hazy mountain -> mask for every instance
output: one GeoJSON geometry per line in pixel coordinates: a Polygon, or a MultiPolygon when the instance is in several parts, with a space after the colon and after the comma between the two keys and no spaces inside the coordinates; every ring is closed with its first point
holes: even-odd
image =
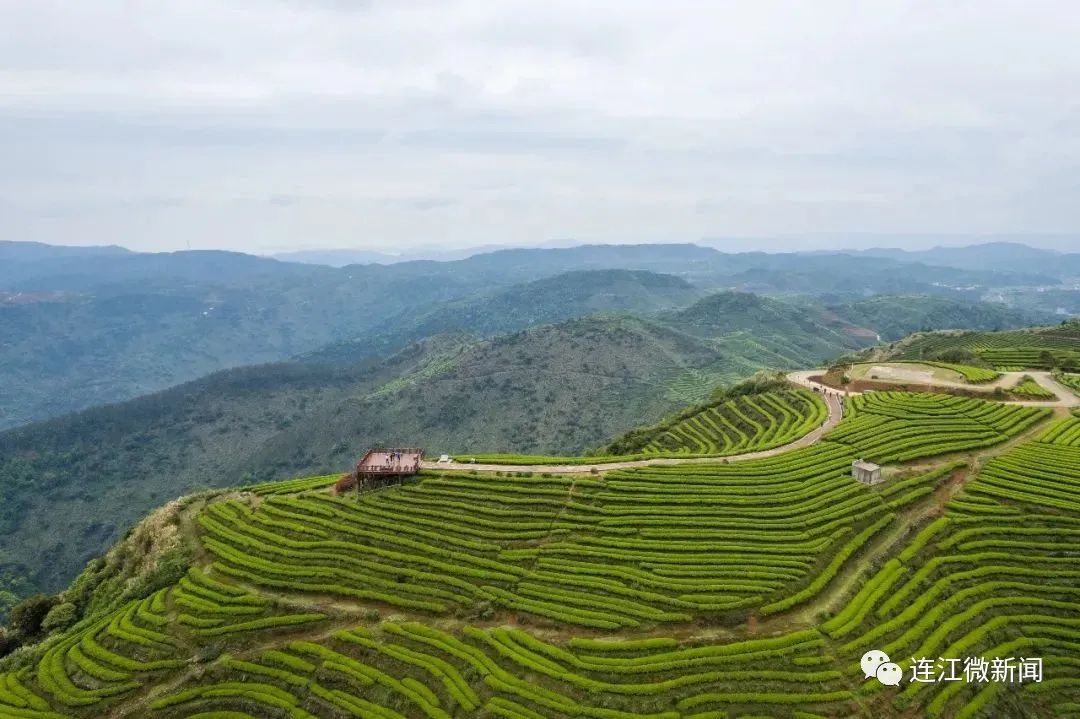
{"type": "Polygon", "coordinates": [[[353,264],[368,264],[372,263],[387,264],[424,260],[445,262],[464,259],[475,255],[508,248],[501,246],[487,246],[452,249],[428,248],[413,248],[397,253],[392,253],[370,250],[342,249],[304,250],[273,254],[273,258],[284,261],[311,264],[319,264],[334,267],[342,267],[353,264]]]}
{"type": "Polygon", "coordinates": [[[130,250],[117,246],[57,246],[34,242],[0,241],[0,262],[6,263],[23,262],[33,262],[80,257],[105,256],[117,257],[125,255],[133,254],[130,250]]]}
{"type": "Polygon", "coordinates": [[[425,337],[455,331],[461,331],[483,337],[597,313],[622,312],[649,314],[661,310],[684,306],[701,296],[701,292],[686,281],[673,276],[635,270],[583,270],[568,272],[501,290],[447,302],[428,312],[407,312],[392,318],[355,339],[333,344],[302,356],[304,360],[344,362],[391,352],[425,337]]]}
{"type": "Polygon", "coordinates": [[[338,268],[354,264],[368,264],[372,263],[389,264],[399,261],[398,256],[382,252],[370,250],[328,249],[330,250],[306,250],[273,254],[272,258],[280,261],[307,264],[323,265],[338,268]]]}
{"type": "Polygon", "coordinates": [[[474,292],[477,287],[452,277],[429,278],[420,272],[398,281],[363,268],[351,271],[293,265],[243,255],[193,256],[182,253],[182,257],[139,259],[167,268],[159,274],[126,267],[47,281],[22,283],[40,290],[78,286],[79,292],[16,296],[17,301],[0,301],[0,427],[136,396],[229,367],[281,360],[336,340],[351,337],[408,308],[424,308],[474,292]],[[115,280],[87,286],[103,276],[115,280]]]}
{"type": "Polygon", "coordinates": [[[649,312],[690,302],[686,282],[703,291],[738,287],[766,294],[829,295],[840,301],[882,293],[921,293],[975,299],[989,287],[1054,282],[1043,274],[1018,274],[1005,264],[996,272],[905,263],[892,258],[841,254],[728,254],[695,245],[589,246],[500,250],[449,262],[422,261],[332,267],[286,262],[232,252],[133,253],[119,248],[57,248],[29,243],[0,244],[5,260],[0,263],[0,428],[159,390],[224,368],[284,360],[333,343],[346,343],[333,351],[346,358],[385,354],[432,333],[461,329],[484,336],[602,311],[649,312]],[[551,284],[509,289],[569,272],[604,272],[612,270],[674,274],[684,285],[648,286],[630,276],[577,275],[551,284]]]}
{"type": "Polygon", "coordinates": [[[880,296],[839,305],[830,305],[829,309],[850,322],[874,329],[884,341],[895,340],[917,331],[960,328],[986,330],[1009,329],[1056,322],[1061,319],[1042,311],[1011,308],[1000,304],[956,301],[937,297],[917,296],[880,296]]]}
{"type": "MultiPolygon", "coordinates": [[[[203,250],[168,253],[100,252],[66,252],[45,255],[35,259],[15,260],[0,264],[0,288],[5,290],[86,292],[103,290],[115,285],[138,284],[168,290],[194,283],[201,285],[219,283],[232,285],[274,278],[314,278],[326,275],[327,269],[288,263],[241,253],[203,250]]],[[[69,250],[86,248],[63,248],[69,250]]]]}
{"type": "MultiPolygon", "coordinates": [[[[895,248],[876,248],[864,251],[859,254],[888,258],[905,262],[920,262],[925,264],[966,269],[992,271],[1006,270],[1011,271],[1044,274],[1055,278],[1080,277],[1080,253],[1069,253],[1037,248],[1015,242],[1000,241],[960,247],[935,247],[929,250],[911,251],[895,248]]],[[[1073,245],[1080,246],[1080,237],[1073,245]]]]}

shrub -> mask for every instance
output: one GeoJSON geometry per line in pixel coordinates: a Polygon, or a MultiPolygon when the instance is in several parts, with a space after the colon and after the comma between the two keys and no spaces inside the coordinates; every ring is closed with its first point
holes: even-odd
{"type": "Polygon", "coordinates": [[[65,602],[56,605],[50,610],[43,620],[41,624],[42,629],[47,632],[51,632],[65,629],[72,625],[77,620],[77,608],[73,603],[65,602]]]}

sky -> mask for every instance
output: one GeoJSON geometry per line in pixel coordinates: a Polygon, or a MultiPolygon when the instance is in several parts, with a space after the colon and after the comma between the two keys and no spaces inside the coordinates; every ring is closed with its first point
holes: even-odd
{"type": "Polygon", "coordinates": [[[1067,249],[1080,232],[1080,6],[1068,0],[839,1],[718,1],[310,0],[93,0],[3,0],[0,17],[0,239],[72,244],[119,244],[139,250],[222,248],[264,253],[321,248],[351,248],[401,252],[413,249],[582,242],[684,242],[712,238],[728,249],[808,249],[879,244],[918,245],[936,237],[1041,233],[1044,245],[1067,249]]]}

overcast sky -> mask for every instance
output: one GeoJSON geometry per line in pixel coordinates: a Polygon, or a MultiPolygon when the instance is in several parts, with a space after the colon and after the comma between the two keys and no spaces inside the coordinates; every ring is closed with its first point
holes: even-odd
{"type": "Polygon", "coordinates": [[[1017,0],[742,2],[508,0],[353,2],[349,0],[2,0],[0,12],[0,239],[76,244],[115,243],[146,250],[219,247],[259,252],[338,247],[393,249],[433,245],[536,244],[568,238],[591,242],[692,241],[708,237],[813,236],[785,247],[863,243],[835,239],[846,233],[1068,233],[1080,230],[1080,9],[1074,1],[1017,0]]]}

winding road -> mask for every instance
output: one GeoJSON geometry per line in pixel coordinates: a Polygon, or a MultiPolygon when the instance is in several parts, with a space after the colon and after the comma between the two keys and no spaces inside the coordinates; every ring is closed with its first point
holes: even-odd
{"type": "MultiPolygon", "coordinates": [[[[1025,370],[1026,371],[1002,372],[1000,377],[991,382],[976,384],[936,379],[906,383],[912,386],[934,386],[958,388],[986,395],[986,399],[995,400],[991,393],[998,388],[1007,389],[1013,387],[1023,376],[1029,376],[1044,388],[1052,392],[1057,396],[1057,400],[1023,400],[1011,401],[1007,403],[1026,406],[1080,408],[1080,397],[1069,388],[1058,382],[1049,371],[1025,370]]],[[[795,371],[788,374],[789,381],[812,389],[823,386],[815,382],[810,377],[823,374],[825,369],[795,371]]],[[[851,390],[850,394],[861,394],[851,390]]]]}
{"type": "MultiPolygon", "coordinates": [[[[796,440],[770,449],[734,455],[687,458],[671,457],[660,457],[649,459],[581,464],[514,465],[481,463],[424,461],[422,467],[429,470],[466,470],[486,472],[523,472],[567,474],[599,472],[653,465],[669,465],[744,461],[772,456],[817,443],[825,433],[839,423],[842,417],[842,399],[840,393],[813,380],[813,376],[819,376],[826,371],[821,368],[791,372],[787,376],[792,383],[817,391],[822,391],[828,408],[828,417],[822,425],[796,440]]],[[[996,387],[1011,388],[1023,375],[1029,375],[1039,384],[1057,395],[1057,399],[1048,401],[1017,401],[1008,403],[1029,406],[1072,408],[1080,407],[1080,397],[1054,379],[1050,371],[1005,372],[994,382],[978,385],[936,379],[918,384],[926,386],[954,387],[982,392],[985,387],[987,399],[993,399],[992,392],[996,387]]],[[[861,394],[853,391],[847,394],[861,394]]]]}
{"type": "MultiPolygon", "coordinates": [[[[649,459],[566,465],[523,465],[489,464],[460,462],[440,463],[432,461],[422,462],[423,469],[449,470],[469,470],[489,472],[498,471],[552,473],[557,474],[589,473],[593,470],[606,471],[654,465],[669,465],[699,463],[716,463],[720,461],[736,462],[773,456],[796,448],[808,446],[817,442],[823,434],[839,423],[842,413],[841,400],[834,392],[825,396],[828,412],[827,418],[822,425],[796,440],[770,449],[734,455],[686,458],[670,457],[660,457],[649,459]]],[[[816,375],[822,370],[813,370],[816,375]]]]}

